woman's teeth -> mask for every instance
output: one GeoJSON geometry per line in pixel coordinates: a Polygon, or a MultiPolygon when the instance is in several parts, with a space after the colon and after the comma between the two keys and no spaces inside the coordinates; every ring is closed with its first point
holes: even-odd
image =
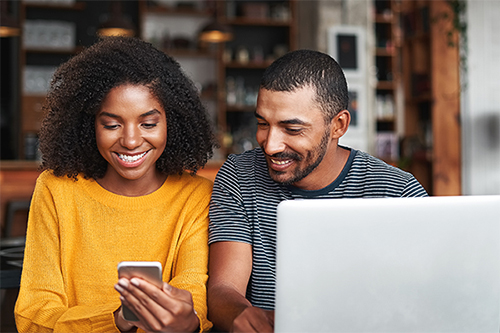
{"type": "Polygon", "coordinates": [[[144,153],[137,155],[129,156],[131,155],[118,154],[119,158],[124,161],[127,162],[134,162],[138,160],[144,156],[147,152],[144,152],[144,153]]]}

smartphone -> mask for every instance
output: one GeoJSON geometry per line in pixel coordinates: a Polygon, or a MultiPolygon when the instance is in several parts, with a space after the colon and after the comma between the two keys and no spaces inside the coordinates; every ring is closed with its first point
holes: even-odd
{"type": "MultiPolygon", "coordinates": [[[[118,264],[118,277],[130,279],[134,277],[141,278],[156,286],[161,289],[163,285],[162,276],[162,267],[160,262],[144,261],[123,261],[118,264]]],[[[122,304],[123,315],[126,320],[133,321],[139,321],[139,318],[128,308],[122,304]]]]}

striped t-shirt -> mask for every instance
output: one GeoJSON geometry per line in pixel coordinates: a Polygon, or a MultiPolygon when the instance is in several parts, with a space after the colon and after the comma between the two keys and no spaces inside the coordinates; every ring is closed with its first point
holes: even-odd
{"type": "Polygon", "coordinates": [[[364,152],[352,149],[348,160],[341,173],[335,181],[323,189],[312,191],[301,190],[293,186],[281,185],[270,178],[265,158],[261,149],[257,148],[238,155],[230,155],[219,171],[215,180],[210,208],[209,243],[224,241],[244,242],[253,246],[253,265],[250,280],[248,284],[246,298],[255,306],[269,310],[274,309],[275,291],[276,225],[276,214],[277,206],[281,201],[302,198],[339,198],[382,197],[416,197],[427,196],[426,191],[412,175],[388,164],[364,152]]]}

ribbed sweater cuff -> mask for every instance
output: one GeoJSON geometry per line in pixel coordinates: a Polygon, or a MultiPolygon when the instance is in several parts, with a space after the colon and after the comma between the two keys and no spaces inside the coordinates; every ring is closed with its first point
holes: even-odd
{"type": "Polygon", "coordinates": [[[116,326],[114,321],[114,317],[113,313],[108,313],[90,318],[91,326],[91,331],[94,332],[115,332],[119,333],[120,331],[116,326]]]}

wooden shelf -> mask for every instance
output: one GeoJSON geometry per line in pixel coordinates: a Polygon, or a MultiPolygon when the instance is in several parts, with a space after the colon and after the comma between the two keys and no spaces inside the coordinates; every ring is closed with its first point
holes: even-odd
{"type": "Polygon", "coordinates": [[[23,98],[35,98],[44,99],[46,97],[46,93],[23,93],[23,98]]]}
{"type": "Polygon", "coordinates": [[[272,62],[273,61],[253,62],[244,63],[233,61],[232,62],[224,63],[225,68],[233,68],[254,69],[264,69],[268,67],[272,62]]]}
{"type": "Polygon", "coordinates": [[[375,49],[375,56],[382,57],[392,57],[396,56],[394,48],[389,48],[391,49],[379,47],[375,49]]]}
{"type": "Polygon", "coordinates": [[[430,36],[431,36],[430,33],[422,32],[417,32],[417,33],[410,35],[406,35],[402,42],[405,44],[411,44],[417,42],[429,42],[430,36]]]}
{"type": "Polygon", "coordinates": [[[62,10],[72,10],[81,11],[85,9],[86,5],[86,4],[82,2],[78,2],[67,4],[61,4],[53,3],[45,2],[47,3],[39,2],[41,3],[31,2],[23,2],[25,7],[28,8],[35,8],[42,9],[55,10],[53,9],[62,10]]]}
{"type": "Polygon", "coordinates": [[[392,24],[394,19],[394,16],[392,12],[389,14],[375,14],[374,17],[374,23],[385,24],[392,24]]]}
{"type": "Polygon", "coordinates": [[[45,48],[31,47],[27,47],[23,48],[23,51],[27,53],[51,54],[76,54],[82,51],[84,47],[80,46],[75,47],[70,49],[66,48],[45,48]]]}
{"type": "Polygon", "coordinates": [[[178,57],[203,58],[212,58],[216,59],[217,55],[216,53],[210,51],[197,49],[188,49],[173,48],[169,49],[162,49],[162,51],[171,56],[175,58],[178,57]]]}
{"type": "Polygon", "coordinates": [[[397,164],[397,160],[400,158],[399,153],[400,130],[398,127],[398,117],[401,113],[400,107],[401,95],[396,93],[396,88],[400,85],[401,71],[399,64],[400,52],[399,44],[397,40],[398,36],[395,32],[398,30],[400,19],[399,13],[396,9],[398,0],[372,0],[373,9],[374,13],[373,18],[373,27],[375,34],[375,47],[372,52],[374,59],[374,63],[377,69],[376,75],[378,80],[375,86],[375,118],[374,122],[376,142],[375,147],[375,155],[379,158],[391,164],[397,164]],[[380,149],[388,144],[392,145],[389,153],[386,149],[380,149]]]}
{"type": "Polygon", "coordinates": [[[394,90],[394,82],[392,81],[378,81],[376,87],[377,90],[394,90]]]}
{"type": "MultiPolygon", "coordinates": [[[[236,84],[239,89],[243,88],[245,97],[240,101],[252,99],[257,90],[262,71],[269,67],[277,56],[275,46],[280,45],[286,46],[286,51],[297,49],[298,34],[297,29],[298,25],[297,8],[298,0],[286,0],[278,2],[272,0],[252,1],[255,11],[261,11],[253,16],[246,11],[245,5],[250,4],[250,1],[230,1],[234,8],[228,9],[227,5],[229,1],[216,1],[219,22],[231,26],[234,33],[234,39],[225,44],[224,48],[230,51],[230,57],[231,61],[227,61],[222,51],[219,66],[219,87],[226,87],[219,98],[220,109],[218,115],[218,126],[221,130],[221,137],[233,135],[237,132],[247,132],[252,136],[249,140],[254,141],[253,134],[256,129],[253,115],[256,105],[227,105],[227,98],[226,93],[228,85],[236,84]],[[249,62],[234,61],[238,58],[239,45],[245,47],[249,52],[249,62]],[[262,53],[261,61],[252,61],[252,51],[258,47],[262,53]],[[279,4],[289,14],[275,18],[275,14],[280,15],[285,12],[273,12],[274,4],[279,4]],[[230,77],[235,81],[226,80],[230,77]],[[229,12],[233,15],[226,16],[229,12]]],[[[225,145],[223,154],[240,149],[225,145]]],[[[236,89],[229,94],[235,93],[242,90],[236,89]]]]}
{"type": "Polygon", "coordinates": [[[256,106],[254,105],[245,105],[241,106],[235,105],[229,105],[226,107],[226,111],[229,112],[255,112],[256,108],[256,106]]]}
{"type": "Polygon", "coordinates": [[[393,116],[385,116],[383,117],[377,117],[376,120],[378,122],[384,122],[388,123],[387,122],[391,123],[395,121],[397,119],[393,116]]]}
{"type": "Polygon", "coordinates": [[[217,95],[216,92],[206,92],[202,91],[200,95],[200,99],[201,98],[205,100],[215,100],[217,99],[217,95]]]}
{"type": "Polygon", "coordinates": [[[256,18],[252,18],[238,17],[240,18],[231,19],[227,19],[222,21],[223,23],[231,25],[238,25],[261,26],[278,26],[276,27],[282,26],[284,27],[292,25],[292,21],[288,20],[280,20],[265,18],[260,19],[256,18]]]}
{"type": "Polygon", "coordinates": [[[458,48],[447,45],[447,29],[444,21],[429,22],[430,18],[446,15],[453,20],[453,12],[445,0],[437,0],[426,2],[426,7],[421,6],[422,2],[417,0],[401,1],[402,14],[406,20],[402,50],[405,103],[405,140],[415,142],[411,156],[404,156],[408,163],[407,170],[413,173],[431,195],[461,195],[461,164],[460,93],[450,94],[450,90],[460,92],[458,48]]]}
{"type": "Polygon", "coordinates": [[[177,16],[192,16],[205,17],[209,17],[213,16],[213,10],[208,9],[203,9],[184,7],[177,7],[155,6],[146,6],[145,13],[159,14],[177,16]]]}
{"type": "Polygon", "coordinates": [[[432,96],[430,92],[428,93],[422,94],[418,96],[408,96],[406,102],[408,104],[417,104],[421,103],[432,102],[432,96]]]}

